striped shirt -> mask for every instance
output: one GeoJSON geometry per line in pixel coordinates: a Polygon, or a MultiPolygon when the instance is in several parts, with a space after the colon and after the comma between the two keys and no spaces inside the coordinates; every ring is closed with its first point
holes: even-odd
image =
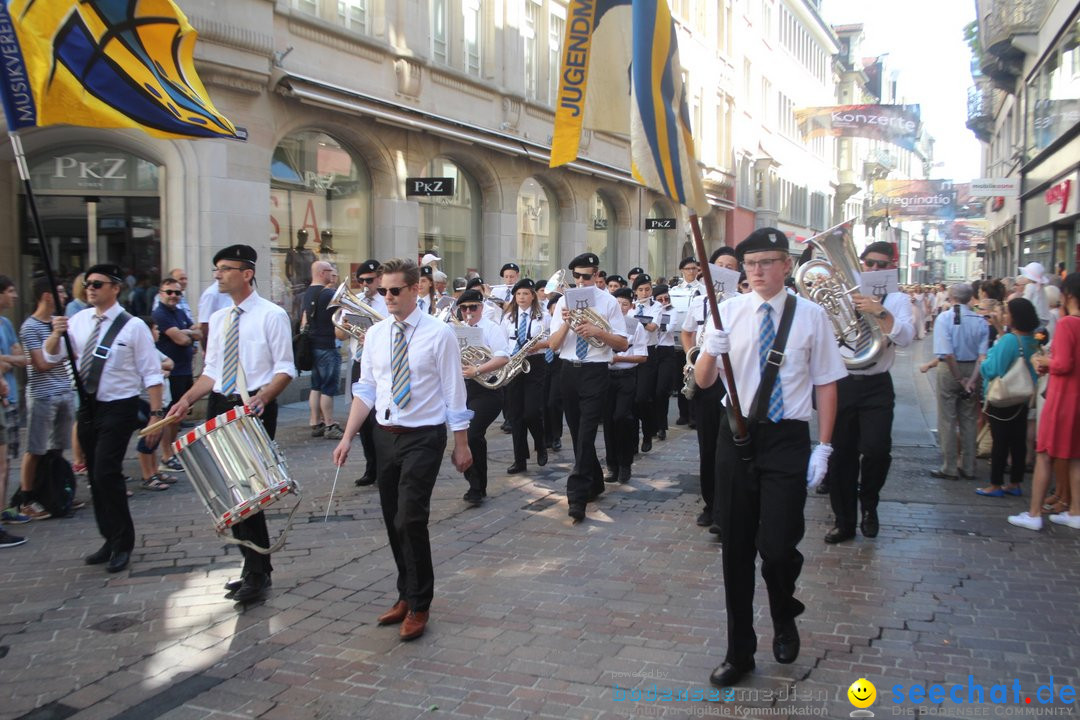
{"type": "Polygon", "coordinates": [[[31,315],[23,323],[20,329],[20,339],[29,363],[27,367],[27,392],[30,397],[41,399],[65,394],[72,391],[72,381],[69,371],[69,364],[66,360],[55,368],[44,372],[37,371],[33,366],[30,350],[43,350],[43,346],[52,331],[51,323],[42,321],[31,315]]]}

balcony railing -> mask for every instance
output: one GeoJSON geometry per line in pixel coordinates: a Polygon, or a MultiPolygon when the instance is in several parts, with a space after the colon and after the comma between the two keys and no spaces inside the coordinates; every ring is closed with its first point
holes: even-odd
{"type": "Polygon", "coordinates": [[[998,55],[1003,55],[1011,52],[1011,39],[1018,35],[1037,33],[1040,25],[1046,13],[1048,4],[1047,0],[992,0],[980,4],[981,8],[988,8],[982,19],[983,45],[985,51],[998,55]]]}
{"type": "Polygon", "coordinates": [[[966,125],[976,136],[981,142],[989,142],[993,134],[994,124],[993,87],[988,83],[981,83],[968,89],[967,108],[967,121],[966,125]]]}

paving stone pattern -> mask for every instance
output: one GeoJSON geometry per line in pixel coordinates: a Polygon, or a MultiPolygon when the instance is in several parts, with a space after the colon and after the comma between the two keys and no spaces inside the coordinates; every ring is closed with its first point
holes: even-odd
{"type": "MultiPolygon", "coordinates": [[[[880,537],[827,547],[821,539],[832,523],[827,497],[810,495],[799,596],[809,608],[800,621],[803,653],[792,666],[774,663],[765,592],[759,579],[757,596],[758,670],[728,697],[682,702],[653,701],[650,692],[712,692],[707,675],[723,658],[725,623],[719,544],[693,522],[701,507],[696,488],[697,442],[690,430],[678,427],[637,461],[630,484],[610,487],[579,527],[569,524],[564,492],[571,445],[523,477],[502,474],[512,460],[509,436],[491,428],[489,500],[479,510],[464,507],[465,480],[446,461],[432,500],[431,534],[436,570],[436,592],[428,633],[415,643],[399,643],[396,627],[379,628],[374,619],[396,599],[393,566],[374,489],[353,486],[362,456],[358,442],[323,523],[332,484],[331,441],[308,437],[306,406],[283,408],[279,438],[304,494],[286,548],[274,555],[274,587],[267,602],[241,610],[223,598],[222,583],[238,574],[240,555],[218,540],[191,486],[184,480],[164,494],[136,490],[131,502],[138,536],[131,569],[115,577],[81,560],[101,543],[90,513],[8,529],[31,540],[0,555],[0,718],[144,720],[394,718],[848,717],[847,686],[862,676],[877,685],[876,715],[915,714],[913,703],[894,704],[892,686],[941,683],[1020,683],[1026,698],[1041,684],[1078,685],[1080,646],[1077,618],[1080,533],[1057,525],[1039,534],[1006,525],[1005,516],[1025,508],[1026,499],[976,497],[973,483],[935,481],[926,474],[939,463],[933,439],[933,379],[914,368],[929,351],[929,340],[902,354],[894,372],[899,397],[894,464],[881,509],[880,537]]],[[[281,532],[290,500],[271,508],[271,534],[281,532]]]]}

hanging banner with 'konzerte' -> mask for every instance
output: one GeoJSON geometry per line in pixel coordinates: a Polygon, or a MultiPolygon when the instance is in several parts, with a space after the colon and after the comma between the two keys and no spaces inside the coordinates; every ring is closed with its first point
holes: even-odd
{"type": "Polygon", "coordinates": [[[915,152],[921,129],[920,105],[853,105],[816,107],[797,109],[795,115],[804,139],[811,139],[819,137],[862,137],[887,141],[915,152]]]}

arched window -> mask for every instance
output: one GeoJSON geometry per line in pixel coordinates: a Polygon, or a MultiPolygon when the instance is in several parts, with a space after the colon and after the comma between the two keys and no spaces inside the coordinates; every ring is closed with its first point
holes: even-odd
{"type": "MultiPolygon", "coordinates": [[[[655,280],[662,279],[667,280],[677,272],[678,258],[674,258],[677,247],[677,231],[673,229],[652,229],[647,231],[649,263],[647,270],[655,280]]],[[[672,209],[660,201],[652,206],[647,216],[650,219],[670,219],[676,217],[672,209]]]]}
{"type": "Polygon", "coordinates": [[[540,183],[533,178],[529,178],[522,185],[518,195],[517,210],[518,228],[517,261],[521,267],[522,277],[529,277],[535,279],[548,278],[554,270],[558,260],[558,219],[550,195],[540,183]]]}
{"type": "Polygon", "coordinates": [[[310,265],[316,260],[325,260],[334,264],[341,282],[351,278],[356,267],[371,256],[371,182],[365,167],[355,156],[332,137],[319,131],[309,130],[295,133],[283,139],[275,149],[271,161],[270,233],[272,249],[270,298],[288,311],[295,323],[300,317],[302,296],[311,280],[310,265]]]}
{"type": "Polygon", "coordinates": [[[600,261],[600,267],[610,274],[617,273],[616,265],[615,240],[616,236],[615,217],[610,205],[599,193],[595,193],[590,204],[589,216],[586,222],[586,250],[595,253],[600,261]]]}
{"type": "Polygon", "coordinates": [[[439,267],[450,279],[461,276],[472,270],[478,270],[481,264],[481,227],[479,195],[475,182],[461,168],[451,161],[443,158],[435,158],[426,167],[424,177],[452,178],[454,182],[454,193],[448,196],[420,196],[416,198],[420,204],[419,237],[418,255],[433,253],[442,259],[439,267]]]}

